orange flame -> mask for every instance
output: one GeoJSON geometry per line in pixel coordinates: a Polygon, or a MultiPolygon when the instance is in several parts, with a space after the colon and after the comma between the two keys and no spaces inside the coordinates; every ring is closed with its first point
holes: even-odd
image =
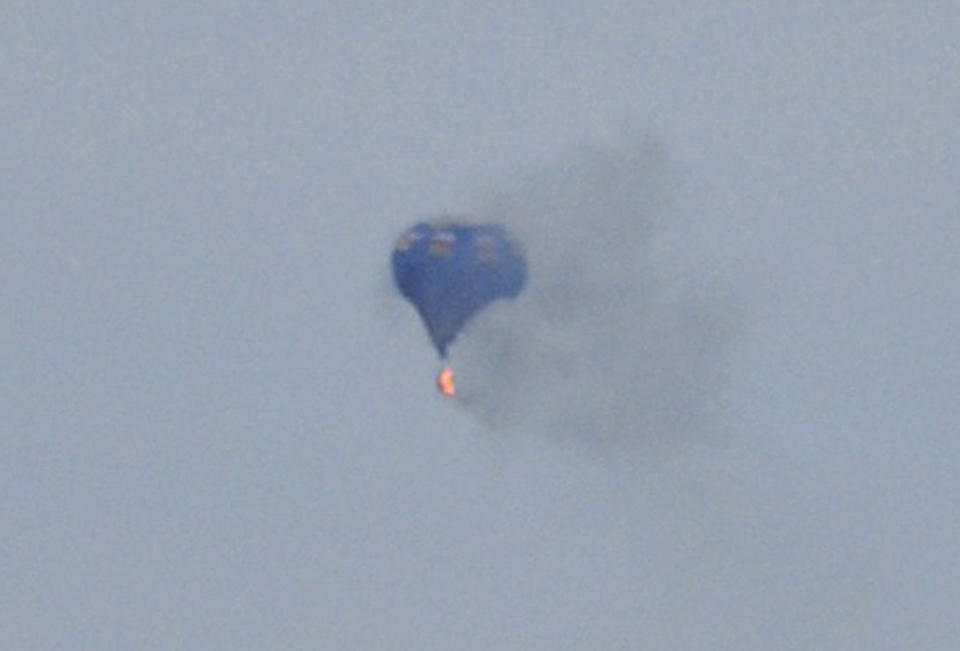
{"type": "Polygon", "coordinates": [[[437,387],[445,396],[452,397],[456,395],[452,369],[448,367],[444,367],[440,372],[436,379],[437,387]]]}

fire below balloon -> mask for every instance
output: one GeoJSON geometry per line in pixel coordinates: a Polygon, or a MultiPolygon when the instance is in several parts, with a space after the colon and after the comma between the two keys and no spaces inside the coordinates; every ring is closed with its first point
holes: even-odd
{"type": "Polygon", "coordinates": [[[446,396],[451,397],[456,396],[452,369],[448,367],[444,367],[438,375],[436,380],[439,391],[446,396]]]}

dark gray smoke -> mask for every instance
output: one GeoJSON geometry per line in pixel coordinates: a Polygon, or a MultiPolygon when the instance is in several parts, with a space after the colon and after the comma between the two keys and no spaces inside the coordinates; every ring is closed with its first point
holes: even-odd
{"type": "Polygon", "coordinates": [[[533,429],[555,436],[606,443],[687,435],[702,428],[722,386],[723,355],[739,324],[722,286],[712,286],[713,271],[698,264],[698,247],[693,220],[684,205],[683,178],[658,142],[645,139],[634,146],[618,148],[583,147],[556,164],[531,174],[515,188],[491,201],[485,217],[506,223],[524,243],[530,263],[529,285],[517,301],[495,303],[471,323],[455,347],[454,358],[465,403],[486,422],[496,427],[533,429]]]}

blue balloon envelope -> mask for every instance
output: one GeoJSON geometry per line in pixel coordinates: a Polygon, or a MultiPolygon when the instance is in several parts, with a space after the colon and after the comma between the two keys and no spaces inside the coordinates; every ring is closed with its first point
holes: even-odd
{"type": "Polygon", "coordinates": [[[417,224],[403,233],[397,241],[392,256],[394,279],[400,291],[417,309],[441,358],[446,357],[448,347],[468,320],[476,313],[497,298],[515,298],[525,285],[527,266],[522,250],[500,225],[474,224],[463,221],[438,220],[417,224]]]}

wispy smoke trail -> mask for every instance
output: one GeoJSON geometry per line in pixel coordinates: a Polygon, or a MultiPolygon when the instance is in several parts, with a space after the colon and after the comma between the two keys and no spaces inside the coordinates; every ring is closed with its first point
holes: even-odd
{"type": "Polygon", "coordinates": [[[722,355],[738,326],[732,310],[708,284],[709,270],[699,269],[689,216],[683,217],[681,182],[661,145],[648,140],[630,148],[582,148],[555,165],[528,176],[515,190],[492,199],[484,217],[502,221],[523,240],[530,262],[529,284],[519,300],[494,304],[472,322],[454,352],[466,405],[491,426],[522,429],[602,443],[618,443],[639,438],[649,440],[691,433],[703,424],[720,383],[722,355]]]}

